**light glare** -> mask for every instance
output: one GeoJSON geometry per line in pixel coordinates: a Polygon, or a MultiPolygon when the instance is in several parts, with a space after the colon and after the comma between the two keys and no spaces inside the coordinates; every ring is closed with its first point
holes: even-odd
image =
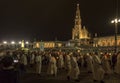
{"type": "Polygon", "coordinates": [[[118,24],[116,23],[120,22],[120,19],[116,19],[118,18],[115,19],[110,22],[113,23],[118,24]]]}
{"type": "Polygon", "coordinates": [[[112,23],[114,23],[113,19],[111,22],[112,23]]]}
{"type": "Polygon", "coordinates": [[[120,22],[120,19],[117,21],[120,22]]]}
{"type": "Polygon", "coordinates": [[[7,41],[3,41],[3,44],[7,44],[7,41]]]}
{"type": "Polygon", "coordinates": [[[15,44],[14,40],[13,42],[12,40],[11,44],[15,44]]]}
{"type": "Polygon", "coordinates": [[[119,20],[115,19],[115,23],[118,23],[118,21],[119,20]]]}
{"type": "Polygon", "coordinates": [[[23,42],[19,41],[19,45],[20,44],[23,42]]]}
{"type": "Polygon", "coordinates": [[[26,40],[26,44],[29,44],[28,40],[27,42],[26,40]]]}

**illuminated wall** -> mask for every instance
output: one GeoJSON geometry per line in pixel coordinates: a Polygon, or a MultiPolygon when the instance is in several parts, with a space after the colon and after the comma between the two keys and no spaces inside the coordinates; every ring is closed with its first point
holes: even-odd
{"type": "Polygon", "coordinates": [[[45,42],[44,44],[44,48],[54,48],[55,47],[55,43],[53,42],[45,42]]]}
{"type": "Polygon", "coordinates": [[[89,33],[85,26],[82,27],[82,23],[81,22],[82,20],[80,15],[80,11],[79,4],[77,4],[77,7],[75,19],[75,24],[73,29],[72,30],[72,39],[75,40],[79,39],[77,40],[82,39],[89,39],[90,37],[89,38],[89,33]]]}
{"type": "MultiPolygon", "coordinates": [[[[94,39],[94,43],[98,46],[114,46],[115,44],[115,37],[113,36],[109,36],[105,37],[101,37],[97,38],[94,39]]],[[[117,36],[117,45],[120,46],[120,36],[117,36]]]]}
{"type": "MultiPolygon", "coordinates": [[[[43,44],[44,48],[54,48],[55,46],[55,42],[51,42],[47,41],[49,42],[44,42],[43,44]]],[[[34,46],[32,47],[36,48],[40,48],[41,44],[41,42],[34,42],[34,46]]]]}

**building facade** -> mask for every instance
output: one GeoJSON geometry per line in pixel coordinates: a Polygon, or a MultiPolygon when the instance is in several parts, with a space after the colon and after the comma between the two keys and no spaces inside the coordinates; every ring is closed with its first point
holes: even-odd
{"type": "Polygon", "coordinates": [[[78,40],[85,39],[89,39],[90,38],[88,30],[87,30],[84,25],[83,28],[81,22],[82,22],[80,14],[80,11],[79,4],[77,4],[77,7],[75,19],[75,24],[73,29],[72,30],[72,40],[78,40]]]}
{"type": "Polygon", "coordinates": [[[82,24],[81,20],[82,21],[81,19],[80,12],[79,4],[77,4],[77,7],[75,19],[75,24],[73,29],[72,30],[72,39],[71,39],[68,41],[65,42],[67,43],[63,42],[49,41],[44,41],[44,44],[41,44],[41,42],[35,42],[34,44],[34,48],[41,48],[41,45],[44,45],[44,48],[48,48],[63,47],[72,47],[84,45],[88,45],[89,43],[90,35],[88,34],[90,34],[84,25],[83,27],[82,24]]]}
{"type": "Polygon", "coordinates": [[[63,42],[59,41],[40,41],[42,42],[37,41],[39,42],[34,42],[33,47],[34,48],[43,49],[46,48],[44,49],[48,48],[52,48],[61,47],[63,46],[63,42]]]}
{"type": "MultiPolygon", "coordinates": [[[[103,47],[108,46],[115,46],[115,36],[107,36],[103,37],[100,37],[94,38],[94,46],[100,46],[98,47],[103,46],[105,46],[103,47]]],[[[120,46],[120,36],[117,36],[117,46],[120,46]]]]}

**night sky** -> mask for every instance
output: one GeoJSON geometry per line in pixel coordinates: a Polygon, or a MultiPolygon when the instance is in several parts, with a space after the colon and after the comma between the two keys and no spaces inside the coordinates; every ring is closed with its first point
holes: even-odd
{"type": "MultiPolygon", "coordinates": [[[[80,9],[82,21],[82,25],[85,25],[89,32],[93,35],[95,34],[93,33],[98,33],[98,36],[101,36],[114,35],[114,24],[112,24],[110,23],[112,19],[114,19],[116,15],[116,0],[78,0],[80,1],[74,0],[0,0],[0,40],[19,40],[23,39],[28,40],[34,40],[34,39],[38,40],[49,41],[53,41],[56,39],[62,41],[66,41],[71,39],[72,35],[72,29],[74,26],[74,21],[76,9],[76,4],[79,3],[80,5],[80,9]]],[[[117,9],[119,10],[118,17],[120,17],[120,9],[117,9]]],[[[120,28],[120,23],[118,27],[120,28]]],[[[120,32],[119,30],[118,34],[120,32]]],[[[120,8],[120,4],[119,7],[120,8]]]]}

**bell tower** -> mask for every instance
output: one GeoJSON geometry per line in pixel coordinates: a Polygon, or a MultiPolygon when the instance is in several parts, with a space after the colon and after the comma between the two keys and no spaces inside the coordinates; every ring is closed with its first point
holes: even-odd
{"type": "Polygon", "coordinates": [[[81,18],[80,13],[79,4],[77,4],[77,7],[75,19],[75,23],[72,34],[73,38],[72,36],[73,41],[75,39],[80,39],[81,37],[81,31],[82,27],[81,22],[81,18]]]}
{"type": "Polygon", "coordinates": [[[88,34],[89,34],[86,28],[84,26],[82,29],[82,22],[80,14],[80,8],[78,3],[77,6],[77,7],[75,19],[75,23],[74,27],[72,31],[72,40],[88,39],[86,38],[88,38],[88,34]]]}

